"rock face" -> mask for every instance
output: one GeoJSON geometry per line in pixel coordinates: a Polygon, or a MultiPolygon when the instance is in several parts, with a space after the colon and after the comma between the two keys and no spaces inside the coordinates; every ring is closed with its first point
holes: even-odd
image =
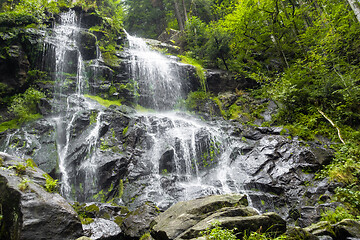
{"type": "Polygon", "coordinates": [[[128,240],[135,239],[133,240],[139,239],[144,234],[150,231],[150,224],[153,219],[157,216],[159,215],[159,211],[157,207],[153,204],[149,203],[145,203],[145,204],[139,207],[139,208],[132,212],[127,215],[122,223],[121,228],[123,232],[124,239],[130,239],[128,240]]]}
{"type": "Polygon", "coordinates": [[[260,229],[265,232],[271,232],[279,234],[286,232],[286,223],[281,217],[274,213],[267,213],[260,216],[254,209],[247,207],[247,200],[245,195],[216,195],[184,202],[178,202],[154,220],[151,234],[155,240],[180,239],[195,239],[202,236],[201,232],[214,227],[213,223],[217,222],[221,226],[228,229],[232,229],[236,228],[236,233],[241,233],[245,231],[256,231],[260,229]]]}
{"type": "Polygon", "coordinates": [[[329,222],[325,221],[319,222],[308,227],[303,230],[305,230],[314,235],[320,238],[325,239],[325,238],[332,239],[340,240],[351,239],[356,239],[360,238],[360,222],[358,221],[353,220],[349,219],[345,219],[335,224],[330,224],[329,222]]]}
{"type": "Polygon", "coordinates": [[[2,209],[3,218],[1,222],[0,238],[13,240],[48,239],[50,235],[52,239],[76,239],[82,235],[82,227],[77,215],[70,205],[58,194],[45,191],[45,172],[36,167],[32,167],[23,160],[11,156],[4,153],[0,153],[2,165],[0,168],[0,205],[2,209]],[[21,168],[27,166],[25,170],[21,168]]]}
{"type": "Polygon", "coordinates": [[[248,78],[236,76],[228,72],[221,70],[208,69],[206,73],[206,79],[209,91],[213,93],[217,94],[220,92],[234,91],[235,89],[242,90],[255,88],[259,85],[258,84],[255,80],[248,78]]]}

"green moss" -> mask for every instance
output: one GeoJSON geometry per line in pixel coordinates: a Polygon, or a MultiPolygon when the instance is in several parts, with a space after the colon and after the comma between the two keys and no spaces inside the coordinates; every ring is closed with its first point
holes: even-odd
{"type": "Polygon", "coordinates": [[[149,109],[144,107],[140,105],[136,105],[135,108],[136,111],[139,112],[156,112],[152,109],[149,109]]]}
{"type": "Polygon", "coordinates": [[[114,220],[115,223],[120,227],[122,224],[124,220],[124,218],[120,216],[116,216],[114,220]]]}
{"type": "Polygon", "coordinates": [[[206,92],[202,91],[196,91],[190,93],[185,101],[185,104],[188,109],[193,110],[197,110],[206,104],[210,97],[206,92]]]}
{"type": "Polygon", "coordinates": [[[148,240],[152,239],[150,233],[146,233],[142,235],[139,240],[148,240]]]}
{"type": "Polygon", "coordinates": [[[97,120],[98,112],[96,111],[92,111],[91,115],[90,116],[90,124],[93,124],[97,122],[97,120]]]}
{"type": "Polygon", "coordinates": [[[97,212],[98,214],[100,210],[99,208],[96,204],[93,204],[89,205],[85,207],[85,211],[96,214],[97,212]]]}
{"type": "Polygon", "coordinates": [[[57,178],[55,181],[50,175],[46,174],[44,174],[42,175],[46,178],[45,189],[46,191],[50,193],[57,192],[58,190],[58,182],[57,178]]]}
{"type": "Polygon", "coordinates": [[[196,72],[200,80],[201,88],[202,91],[206,92],[206,81],[205,70],[202,66],[202,65],[199,61],[188,56],[181,55],[177,56],[180,57],[182,62],[188,64],[195,66],[196,72]]]}
{"type": "Polygon", "coordinates": [[[127,134],[129,126],[128,126],[124,128],[122,133],[124,137],[126,134],[127,134]]]}
{"type": "Polygon", "coordinates": [[[1,123],[0,126],[0,132],[3,132],[10,129],[15,129],[19,127],[19,121],[18,119],[14,119],[6,122],[1,123]]]}
{"type": "Polygon", "coordinates": [[[96,101],[100,104],[106,107],[108,107],[112,105],[121,106],[121,100],[110,100],[104,99],[98,96],[96,96],[85,94],[87,95],[83,95],[86,97],[96,101]]]}
{"type": "Polygon", "coordinates": [[[119,190],[118,198],[121,199],[123,195],[124,191],[124,184],[122,179],[120,179],[119,183],[119,187],[118,192],[119,190]]]}
{"type": "Polygon", "coordinates": [[[83,225],[87,225],[94,222],[94,219],[92,218],[80,218],[81,222],[83,225]]]}

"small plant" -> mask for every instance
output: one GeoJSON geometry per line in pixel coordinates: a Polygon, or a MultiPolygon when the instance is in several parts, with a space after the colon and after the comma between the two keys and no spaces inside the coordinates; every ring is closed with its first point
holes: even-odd
{"type": "Polygon", "coordinates": [[[8,167],[8,169],[15,169],[16,175],[24,175],[26,172],[26,168],[27,166],[21,163],[18,163],[18,164],[8,167]]]}
{"type": "Polygon", "coordinates": [[[236,228],[231,230],[222,228],[219,222],[215,222],[213,223],[212,224],[213,228],[209,228],[201,233],[202,235],[206,237],[206,239],[213,240],[236,240],[237,238],[234,232],[236,229],[236,228]]]}
{"type": "Polygon", "coordinates": [[[46,182],[45,187],[46,191],[50,193],[57,192],[58,190],[58,181],[57,179],[55,180],[50,176],[47,174],[42,175],[46,178],[46,182]]]}
{"type": "Polygon", "coordinates": [[[30,180],[26,178],[24,178],[18,185],[19,190],[23,192],[24,192],[28,189],[30,180]]]}
{"type": "Polygon", "coordinates": [[[142,235],[140,239],[141,240],[148,240],[152,239],[150,233],[146,233],[142,235]]]}
{"type": "Polygon", "coordinates": [[[33,169],[34,171],[36,166],[36,165],[33,160],[33,159],[30,158],[26,160],[26,167],[29,167],[33,169]]]}
{"type": "Polygon", "coordinates": [[[126,135],[128,131],[129,126],[128,126],[124,128],[122,133],[124,137],[125,135],[126,137],[126,135]]]}
{"type": "Polygon", "coordinates": [[[339,222],[344,219],[355,219],[357,218],[348,211],[348,210],[341,206],[339,206],[334,210],[327,210],[322,213],[321,214],[321,221],[327,221],[331,223],[332,224],[339,222]]]}

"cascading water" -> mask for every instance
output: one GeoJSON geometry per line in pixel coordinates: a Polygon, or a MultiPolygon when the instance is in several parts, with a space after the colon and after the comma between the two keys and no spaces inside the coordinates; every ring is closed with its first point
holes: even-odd
{"type": "MultiPolygon", "coordinates": [[[[162,112],[147,114],[138,113],[139,121],[147,131],[146,136],[145,152],[142,157],[149,172],[142,182],[143,194],[138,197],[138,201],[152,200],[159,206],[165,207],[175,201],[192,199],[203,195],[228,193],[240,191],[242,185],[235,185],[232,177],[233,171],[229,166],[231,150],[230,145],[241,145],[241,141],[233,139],[219,127],[210,125],[203,121],[184,113],[168,112],[162,112]],[[177,192],[172,192],[171,185],[176,186],[177,192]],[[213,169],[210,179],[208,169],[213,169]]],[[[142,101],[138,103],[157,110],[171,110],[176,102],[186,94],[182,90],[182,81],[186,78],[180,75],[173,61],[157,52],[151,50],[147,45],[144,40],[128,35],[131,58],[131,73],[133,78],[139,82],[139,89],[147,94],[144,98],[147,102],[142,101]]]]}
{"type": "Polygon", "coordinates": [[[77,39],[82,29],[77,26],[78,18],[75,11],[71,10],[60,15],[60,23],[55,26],[52,34],[46,39],[46,43],[53,46],[55,54],[55,96],[54,100],[55,104],[59,109],[54,110],[59,113],[53,118],[55,123],[57,136],[57,145],[59,168],[61,175],[61,191],[62,195],[68,198],[79,198],[81,195],[83,201],[93,196],[97,192],[96,177],[97,166],[96,163],[96,147],[99,142],[99,132],[102,124],[101,119],[102,114],[101,107],[82,95],[89,89],[86,89],[85,63],[78,45],[77,39]],[[90,132],[85,131],[82,144],[83,148],[72,149],[80,144],[73,141],[73,135],[75,124],[81,118],[83,114],[89,111],[97,116],[93,117],[95,121],[90,132]],[[74,154],[79,156],[74,158],[74,154]]]}
{"type": "Polygon", "coordinates": [[[127,38],[129,42],[129,50],[131,61],[130,69],[132,80],[136,81],[139,94],[139,104],[153,109],[162,110],[171,110],[176,103],[185,96],[182,91],[184,79],[181,78],[179,68],[176,67],[175,61],[173,61],[156,51],[152,51],[143,39],[131,36],[132,35],[127,34],[127,38]]]}

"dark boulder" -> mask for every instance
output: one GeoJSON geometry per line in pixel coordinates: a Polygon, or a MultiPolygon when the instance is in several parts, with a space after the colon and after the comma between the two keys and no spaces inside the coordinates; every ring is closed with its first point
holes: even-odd
{"type": "Polygon", "coordinates": [[[186,202],[178,202],[156,218],[152,224],[152,228],[151,235],[156,239],[174,239],[179,236],[183,233],[188,229],[194,226],[202,220],[209,216],[216,211],[222,208],[227,207],[232,207],[238,205],[247,205],[247,200],[245,195],[219,195],[217,196],[211,196],[188,201],[186,202]]]}
{"type": "Polygon", "coordinates": [[[0,239],[19,239],[23,240],[40,239],[48,239],[50,235],[52,239],[75,239],[82,236],[82,227],[77,215],[73,209],[59,194],[46,192],[44,188],[46,180],[45,177],[46,173],[37,167],[33,167],[23,160],[11,156],[4,153],[0,153],[3,167],[0,168],[0,204],[2,208],[3,217],[1,224],[0,239]],[[20,174],[19,170],[23,166],[27,167],[20,174]]]}
{"type": "Polygon", "coordinates": [[[255,88],[259,86],[259,84],[254,80],[246,77],[238,76],[235,75],[227,71],[210,69],[207,69],[206,76],[206,80],[209,91],[215,94],[217,94],[221,92],[234,91],[234,89],[242,90],[255,88]]]}
{"type": "Polygon", "coordinates": [[[95,35],[86,31],[80,31],[78,36],[78,40],[77,41],[79,45],[79,50],[84,61],[85,61],[98,58],[97,53],[97,47],[96,42],[97,40],[95,35]]]}
{"type": "Polygon", "coordinates": [[[150,231],[150,224],[155,217],[159,215],[159,210],[154,204],[150,203],[146,203],[134,211],[129,213],[123,221],[121,227],[121,228],[123,232],[124,239],[134,240],[138,239],[144,234],[150,231]]]}

